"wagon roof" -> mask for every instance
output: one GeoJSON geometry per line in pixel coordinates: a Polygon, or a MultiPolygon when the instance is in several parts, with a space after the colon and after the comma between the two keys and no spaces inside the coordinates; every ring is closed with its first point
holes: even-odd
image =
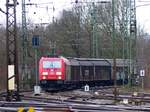
{"type": "MultiPolygon", "coordinates": [[[[67,63],[69,65],[79,66],[80,65],[88,65],[86,66],[94,65],[99,66],[97,65],[111,66],[109,65],[113,66],[113,59],[99,58],[101,59],[95,58],[65,58],[68,60],[67,63]]],[[[124,66],[128,66],[130,61],[129,59],[116,59],[116,66],[121,66],[119,67],[124,66]]]]}
{"type": "Polygon", "coordinates": [[[110,66],[111,65],[107,60],[101,59],[92,59],[88,58],[90,59],[86,58],[68,58],[68,62],[70,63],[65,63],[69,65],[80,66],[78,65],[91,66],[96,65],[96,66],[100,65],[105,66],[110,66]]]}
{"type": "MultiPolygon", "coordinates": [[[[116,66],[120,67],[119,66],[121,67],[124,66],[129,66],[130,60],[128,59],[116,59],[116,66]]],[[[114,62],[113,61],[113,60],[114,59],[106,59],[111,63],[112,67],[114,62]]]]}

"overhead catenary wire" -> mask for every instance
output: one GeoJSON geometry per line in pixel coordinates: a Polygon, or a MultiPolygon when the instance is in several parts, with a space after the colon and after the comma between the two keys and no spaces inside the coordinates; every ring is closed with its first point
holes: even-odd
{"type": "Polygon", "coordinates": [[[143,0],[138,0],[138,2],[150,2],[150,0],[145,0],[147,1],[143,0]]]}

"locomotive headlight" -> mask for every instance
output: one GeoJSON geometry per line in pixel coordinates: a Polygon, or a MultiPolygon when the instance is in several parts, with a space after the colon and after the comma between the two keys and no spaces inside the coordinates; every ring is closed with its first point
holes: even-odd
{"type": "Polygon", "coordinates": [[[43,75],[43,79],[46,79],[45,75],[44,77],[43,75]]]}
{"type": "Polygon", "coordinates": [[[62,73],[60,72],[56,72],[56,75],[62,75],[62,73]]]}
{"type": "Polygon", "coordinates": [[[48,75],[48,72],[43,72],[42,75],[48,75]]]}
{"type": "Polygon", "coordinates": [[[62,79],[61,75],[60,77],[59,75],[58,79],[62,79]]]}

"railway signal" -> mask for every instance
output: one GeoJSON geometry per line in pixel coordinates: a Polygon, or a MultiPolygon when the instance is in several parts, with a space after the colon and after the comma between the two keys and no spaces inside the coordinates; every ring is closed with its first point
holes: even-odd
{"type": "Polygon", "coordinates": [[[40,44],[39,39],[39,35],[33,35],[32,40],[32,45],[35,49],[35,71],[36,75],[35,73],[36,77],[36,85],[34,87],[34,91],[35,95],[39,95],[40,93],[40,86],[38,86],[38,64],[37,63],[38,59],[37,55],[38,57],[37,52],[37,48],[39,45],[40,44]]]}
{"type": "Polygon", "coordinates": [[[32,46],[34,47],[38,47],[39,45],[39,35],[33,35],[32,40],[32,46]]]}

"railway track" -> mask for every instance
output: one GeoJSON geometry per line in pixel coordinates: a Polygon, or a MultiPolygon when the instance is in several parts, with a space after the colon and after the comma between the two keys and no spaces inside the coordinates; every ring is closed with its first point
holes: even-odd
{"type": "Polygon", "coordinates": [[[69,91],[64,92],[54,93],[50,94],[52,93],[45,93],[49,95],[44,96],[37,96],[35,97],[30,95],[34,93],[28,92],[27,93],[29,94],[24,95],[25,91],[22,95],[22,99],[40,101],[44,101],[44,102],[48,101],[54,103],[60,103],[65,102],[69,103],[70,102],[79,103],[83,103],[83,102],[85,103],[96,104],[91,101],[98,99],[111,100],[117,99],[115,100],[119,101],[123,101],[124,99],[128,99],[130,103],[131,102],[146,103],[150,103],[150,94],[146,93],[138,93],[138,95],[136,96],[132,95],[134,94],[130,92],[122,93],[118,93],[114,99],[114,95],[112,91],[113,91],[113,87],[109,86],[110,87],[101,87],[95,88],[93,89],[92,87],[92,91],[88,92],[84,92],[83,90],[78,90],[77,92],[71,91],[67,92],[69,91]],[[95,90],[99,90],[96,92],[99,94],[95,94],[95,90]],[[55,97],[55,95],[57,96],[56,98],[53,98],[53,96],[55,97]]]}
{"type": "MultiPolygon", "coordinates": [[[[79,103],[90,104],[95,104],[97,103],[92,103],[91,100],[98,99],[110,100],[114,100],[114,94],[102,94],[104,95],[88,96],[74,96],[68,97],[62,98],[64,97],[54,98],[43,97],[37,96],[39,97],[29,96],[23,96],[22,99],[25,100],[41,101],[51,103],[76,103],[81,104],[79,103]]],[[[144,96],[139,96],[123,95],[118,95],[117,97],[116,95],[116,100],[119,101],[124,101],[122,100],[127,99],[131,102],[137,102],[150,103],[150,97],[144,96]]]]}
{"type": "MultiPolygon", "coordinates": [[[[0,101],[0,111],[8,111],[12,112],[18,110],[19,107],[23,107],[25,111],[26,110],[29,110],[29,107],[34,107],[34,110],[42,112],[56,111],[60,112],[76,112],[80,111],[80,112],[84,111],[89,112],[95,112],[99,111],[104,112],[121,112],[121,111],[125,112],[142,111],[140,112],[150,111],[150,107],[147,105],[143,105],[143,103],[150,103],[150,94],[148,94],[140,93],[139,95],[143,94],[141,95],[143,96],[134,96],[131,94],[125,94],[117,95],[116,98],[117,101],[123,101],[123,99],[127,99],[131,102],[141,103],[140,106],[129,104],[124,105],[119,103],[117,104],[112,103],[114,100],[114,94],[108,93],[110,92],[104,94],[99,93],[98,95],[93,94],[92,96],[91,93],[88,95],[83,95],[73,94],[69,94],[65,92],[63,94],[59,93],[57,95],[62,97],[55,97],[54,99],[54,96],[49,94],[50,95],[44,96],[46,95],[36,96],[30,96],[31,94],[31,92],[23,92],[21,96],[22,102],[10,102],[0,101]],[[112,100],[112,102],[104,104],[99,103],[102,99],[102,101],[107,100],[112,100]],[[94,102],[94,100],[99,100],[98,102],[94,102]]],[[[72,93],[74,92],[70,92],[68,93],[72,93]]]]}
{"type": "Polygon", "coordinates": [[[137,111],[135,112],[139,111],[143,112],[148,111],[146,112],[150,111],[150,107],[146,106],[141,106],[143,107],[137,106],[131,106],[125,105],[127,106],[121,105],[97,105],[85,104],[87,105],[83,104],[71,104],[73,103],[65,104],[55,104],[47,103],[31,102],[33,103],[29,102],[0,102],[1,108],[0,106],[0,110],[1,112],[5,111],[10,112],[14,112],[18,111],[20,107],[24,107],[22,108],[27,111],[28,110],[32,107],[35,111],[46,112],[51,112],[53,111],[58,112],[56,111],[61,112],[80,112],[84,111],[89,112],[122,112],[120,111],[125,112],[130,112],[137,111]]]}

